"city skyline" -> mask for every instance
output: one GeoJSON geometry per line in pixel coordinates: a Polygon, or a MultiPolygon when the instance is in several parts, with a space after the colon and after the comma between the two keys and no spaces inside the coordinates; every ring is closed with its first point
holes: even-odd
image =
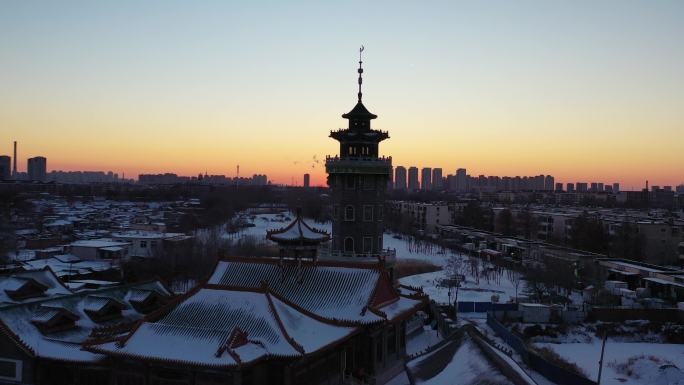
{"type": "MultiPolygon", "coordinates": [[[[620,185],[620,182],[612,181],[607,181],[599,182],[598,179],[592,177],[574,180],[556,180],[554,176],[549,174],[519,175],[508,175],[466,174],[466,168],[459,168],[452,174],[447,171],[442,175],[443,168],[439,167],[427,167],[396,165],[393,169],[393,177],[398,168],[403,169],[406,184],[404,188],[394,188],[400,190],[435,190],[432,186],[436,172],[442,177],[438,179],[443,186],[435,189],[438,190],[450,190],[449,186],[449,178],[455,177],[454,182],[455,182],[459,172],[463,171],[464,177],[477,180],[479,178],[493,178],[501,180],[526,180],[530,178],[530,184],[535,177],[542,177],[551,178],[551,184],[564,185],[560,190],[565,191],[565,186],[578,184],[591,185],[597,184],[603,186],[620,185]],[[408,188],[410,180],[410,168],[415,168],[422,173],[416,176],[416,188],[408,188]],[[429,172],[428,180],[429,186],[425,188],[422,181],[425,176],[421,174],[425,171],[429,172]]],[[[143,173],[135,175],[129,175],[128,181],[137,181],[141,177],[172,175],[180,180],[189,180],[195,178],[199,175],[215,178],[223,178],[250,179],[249,175],[209,173],[205,169],[204,173],[200,172],[195,174],[182,175],[172,171],[160,172],[143,173]]],[[[69,170],[56,169],[44,166],[44,173],[54,179],[55,175],[68,174],[111,174],[108,176],[118,180],[119,174],[109,170],[83,170],[79,169],[69,170]]],[[[325,179],[318,184],[311,184],[311,173],[304,173],[302,180],[293,174],[289,182],[283,182],[268,180],[269,185],[272,182],[276,184],[289,186],[322,187],[326,186],[325,179]]],[[[684,182],[672,184],[663,184],[653,183],[653,181],[646,179],[641,186],[625,185],[622,188],[627,191],[638,191],[651,186],[658,188],[662,187],[673,188],[684,186],[684,182]]],[[[21,178],[27,178],[30,180],[28,167],[32,159],[41,158],[46,159],[41,154],[32,158],[25,159],[27,166],[24,170],[17,165],[17,172],[21,178]]],[[[12,156],[0,154],[0,157],[6,158],[10,165],[15,160],[12,156]]],[[[267,176],[262,173],[254,173],[252,177],[263,176],[267,176]]],[[[558,188],[548,188],[539,190],[558,190],[558,188]]],[[[15,179],[13,176],[8,176],[7,180],[15,179]]],[[[396,185],[396,180],[393,180],[391,184],[396,185]]],[[[122,181],[124,181],[125,174],[122,174],[122,181]]],[[[319,162],[316,158],[312,162],[319,162]]],[[[8,169],[9,175],[13,173],[8,169]]],[[[464,183],[460,181],[456,183],[464,183]]],[[[17,142],[14,142],[15,147],[17,142]]]]}
{"type": "Polygon", "coordinates": [[[344,125],[341,115],[354,99],[356,61],[353,54],[361,42],[366,45],[364,94],[367,107],[379,115],[375,127],[392,132],[393,139],[381,151],[392,156],[395,165],[443,168],[446,175],[463,166],[475,175],[554,175],[561,182],[601,180],[639,189],[649,180],[652,185],[677,185],[682,183],[680,145],[684,140],[681,120],[684,109],[684,53],[678,41],[684,30],[677,17],[684,9],[682,2],[644,3],[611,1],[599,4],[544,4],[524,2],[493,7],[459,3],[436,3],[431,7],[408,3],[367,5],[360,15],[353,6],[338,9],[329,5],[301,3],[266,9],[209,2],[192,8],[177,2],[100,4],[80,3],[78,7],[46,3],[12,2],[2,4],[0,54],[5,66],[0,93],[1,155],[12,155],[11,140],[20,141],[19,170],[25,171],[27,157],[46,156],[50,170],[109,170],[128,175],[173,172],[183,175],[211,174],[232,175],[238,163],[246,176],[265,172],[273,182],[287,184],[309,172],[312,185],[325,185],[322,159],[336,151],[336,143],[325,134],[344,125]],[[335,25],[338,18],[348,18],[351,29],[335,25]],[[312,23],[296,23],[302,17],[312,23]]]}

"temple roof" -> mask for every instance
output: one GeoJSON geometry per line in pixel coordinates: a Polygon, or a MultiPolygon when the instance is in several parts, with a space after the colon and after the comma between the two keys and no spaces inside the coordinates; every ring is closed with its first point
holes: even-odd
{"type": "Polygon", "coordinates": [[[294,221],[284,228],[273,230],[269,230],[267,233],[267,238],[275,242],[282,243],[304,242],[305,243],[319,243],[327,241],[330,239],[329,235],[324,231],[313,228],[304,222],[300,210],[297,211],[297,216],[294,221]]]}
{"type": "Polygon", "coordinates": [[[293,261],[264,258],[232,258],[219,263],[209,280],[173,303],[140,321],[132,331],[118,341],[86,346],[91,352],[136,360],[218,368],[227,368],[259,362],[268,358],[295,359],[315,353],[342,342],[363,330],[365,325],[399,320],[412,315],[425,303],[425,296],[402,297],[393,286],[387,272],[378,266],[372,267],[293,261]]]}
{"type": "Polygon", "coordinates": [[[299,311],[263,290],[241,291],[218,287],[201,289],[190,296],[159,320],[141,323],[131,334],[120,343],[114,342],[92,347],[91,350],[118,356],[213,367],[228,367],[251,363],[267,357],[296,357],[315,352],[331,344],[341,341],[354,334],[355,329],[323,323],[299,311]]]}
{"type": "Polygon", "coordinates": [[[391,280],[384,270],[377,268],[320,262],[299,264],[287,262],[283,265],[265,260],[235,260],[220,261],[207,283],[237,287],[257,288],[264,283],[276,295],[323,319],[344,324],[362,325],[381,322],[398,318],[421,304],[419,300],[400,297],[399,293],[392,287],[391,280]],[[387,314],[383,314],[386,308],[391,310],[387,314]]]}
{"type": "Polygon", "coordinates": [[[363,120],[367,120],[376,119],[377,115],[373,114],[365,107],[361,101],[358,101],[354,108],[349,112],[342,115],[343,118],[348,119],[363,120]]]}

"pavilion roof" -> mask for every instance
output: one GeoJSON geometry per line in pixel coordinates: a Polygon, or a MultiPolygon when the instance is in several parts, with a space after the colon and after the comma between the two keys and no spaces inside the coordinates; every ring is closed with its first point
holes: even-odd
{"type": "Polygon", "coordinates": [[[295,220],[285,227],[280,229],[270,230],[267,233],[267,238],[278,243],[290,243],[294,242],[317,243],[328,241],[330,237],[328,233],[324,231],[310,227],[304,220],[301,214],[301,211],[298,211],[295,220]]]}

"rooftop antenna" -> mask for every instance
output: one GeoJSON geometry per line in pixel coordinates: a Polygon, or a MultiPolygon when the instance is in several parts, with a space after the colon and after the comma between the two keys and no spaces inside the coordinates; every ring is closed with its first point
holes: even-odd
{"type": "Polygon", "coordinates": [[[362,44],[359,50],[359,65],[358,72],[359,76],[358,81],[359,88],[358,95],[358,102],[360,103],[362,100],[362,75],[363,71],[362,64],[362,52],[364,51],[364,47],[362,44]]]}

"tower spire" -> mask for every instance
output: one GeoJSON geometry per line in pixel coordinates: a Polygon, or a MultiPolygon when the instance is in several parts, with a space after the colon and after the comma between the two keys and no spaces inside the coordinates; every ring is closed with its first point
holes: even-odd
{"type": "Polygon", "coordinates": [[[358,81],[359,88],[358,95],[358,102],[362,102],[362,75],[363,71],[362,64],[362,52],[364,51],[364,47],[362,44],[359,50],[359,65],[358,72],[359,76],[358,81]]]}

